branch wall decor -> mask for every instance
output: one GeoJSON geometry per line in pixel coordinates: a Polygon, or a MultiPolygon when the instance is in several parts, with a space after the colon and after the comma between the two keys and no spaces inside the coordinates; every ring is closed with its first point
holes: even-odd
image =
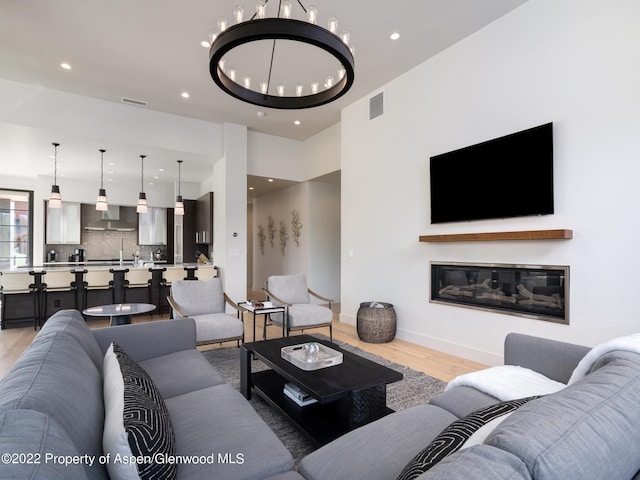
{"type": "Polygon", "coordinates": [[[280,235],[280,246],[283,257],[285,254],[285,250],[287,242],[287,240],[289,237],[287,226],[287,225],[284,221],[280,221],[280,227],[279,231],[280,235]]]}
{"type": "Polygon", "coordinates": [[[298,248],[300,245],[299,239],[301,231],[303,225],[300,220],[300,216],[298,211],[299,210],[295,209],[291,211],[292,218],[291,225],[294,240],[298,248]]]}
{"type": "Polygon", "coordinates": [[[258,242],[260,249],[262,255],[264,255],[264,249],[266,237],[266,234],[264,228],[262,224],[259,224],[258,229],[258,242]]]}
{"type": "Polygon", "coordinates": [[[268,234],[270,242],[272,249],[274,246],[274,242],[275,234],[277,229],[274,222],[273,218],[270,214],[268,217],[268,234]]]}

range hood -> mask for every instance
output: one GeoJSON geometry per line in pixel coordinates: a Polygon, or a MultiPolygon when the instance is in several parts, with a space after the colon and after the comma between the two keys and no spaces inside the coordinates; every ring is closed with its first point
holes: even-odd
{"type": "Polygon", "coordinates": [[[106,231],[129,232],[136,231],[136,224],[122,219],[120,217],[120,206],[116,205],[109,205],[107,211],[101,212],[101,217],[100,219],[88,222],[84,227],[85,230],[90,231],[106,231]]]}

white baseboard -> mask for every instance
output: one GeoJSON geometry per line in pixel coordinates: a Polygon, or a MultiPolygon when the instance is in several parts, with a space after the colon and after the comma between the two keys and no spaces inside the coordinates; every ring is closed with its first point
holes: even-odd
{"type": "MultiPolygon", "coordinates": [[[[491,366],[503,365],[503,356],[475,349],[469,347],[437,338],[424,335],[415,332],[398,329],[396,333],[396,337],[405,341],[418,345],[429,348],[476,362],[491,366]]],[[[354,315],[340,313],[339,318],[340,322],[356,326],[358,318],[354,315]]]]}
{"type": "Polygon", "coordinates": [[[354,315],[347,314],[343,313],[339,313],[339,321],[347,324],[354,325],[354,327],[357,323],[357,317],[354,315]]]}
{"type": "Polygon", "coordinates": [[[504,364],[503,356],[480,350],[445,340],[434,337],[423,335],[412,331],[398,330],[396,333],[396,337],[403,340],[422,346],[470,360],[476,362],[490,366],[496,366],[504,364]]]}

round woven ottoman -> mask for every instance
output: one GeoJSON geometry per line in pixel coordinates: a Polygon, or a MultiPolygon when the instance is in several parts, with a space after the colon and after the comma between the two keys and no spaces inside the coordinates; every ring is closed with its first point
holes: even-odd
{"type": "Polygon", "coordinates": [[[396,329],[396,314],[392,304],[379,302],[362,302],[357,313],[357,332],[360,339],[365,342],[370,343],[386,343],[394,340],[396,329]]]}

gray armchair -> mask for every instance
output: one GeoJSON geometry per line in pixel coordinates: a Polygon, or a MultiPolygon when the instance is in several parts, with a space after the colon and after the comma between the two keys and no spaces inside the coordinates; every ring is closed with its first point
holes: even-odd
{"type": "Polygon", "coordinates": [[[283,337],[293,331],[328,326],[332,341],[332,325],[333,313],[330,306],[333,300],[319,295],[308,288],[304,273],[290,275],[270,276],[267,280],[264,291],[272,302],[285,307],[285,314],[271,314],[272,323],[282,324],[283,332],[283,337]],[[328,303],[329,307],[311,304],[311,296],[328,303]]]}
{"type": "Polygon", "coordinates": [[[226,313],[225,308],[227,303],[239,312],[242,308],[232,301],[224,292],[219,278],[213,278],[206,280],[181,280],[173,281],[171,285],[171,295],[167,298],[173,312],[173,318],[184,318],[189,317],[194,319],[196,324],[196,340],[198,345],[220,343],[235,340],[240,344],[240,340],[244,341],[244,326],[241,315],[234,316],[226,313]]]}

